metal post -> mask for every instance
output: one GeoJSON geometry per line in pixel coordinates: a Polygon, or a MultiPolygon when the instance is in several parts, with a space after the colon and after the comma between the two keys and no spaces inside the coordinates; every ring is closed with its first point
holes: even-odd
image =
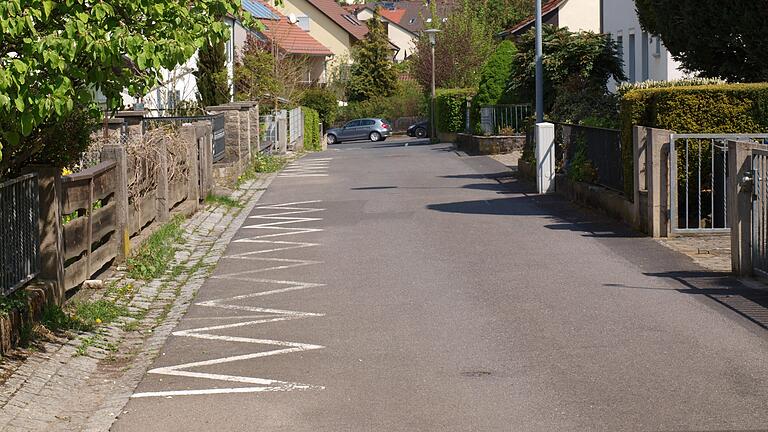
{"type": "Polygon", "coordinates": [[[544,121],[544,95],[543,72],[543,55],[542,32],[542,5],[541,0],[536,0],[535,22],[536,32],[536,54],[535,58],[536,62],[536,120],[538,124],[544,121]]]}
{"type": "Polygon", "coordinates": [[[433,39],[431,46],[431,117],[430,121],[431,131],[430,140],[435,141],[437,137],[436,129],[435,102],[436,97],[435,80],[435,44],[433,39]]]}

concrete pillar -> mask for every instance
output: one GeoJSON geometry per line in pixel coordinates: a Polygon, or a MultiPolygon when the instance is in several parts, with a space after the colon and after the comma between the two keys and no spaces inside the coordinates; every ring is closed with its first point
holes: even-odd
{"type": "Polygon", "coordinates": [[[250,131],[251,153],[252,156],[260,151],[260,109],[258,103],[254,103],[249,111],[250,121],[250,131]]]}
{"type": "Polygon", "coordinates": [[[197,210],[200,200],[199,174],[200,170],[198,152],[197,127],[194,125],[187,125],[182,128],[181,135],[186,145],[188,173],[187,180],[187,202],[192,204],[195,211],[197,210]]]}
{"type": "Polygon", "coordinates": [[[117,164],[115,170],[116,174],[115,191],[114,199],[116,203],[116,233],[120,246],[118,250],[117,261],[124,261],[130,254],[129,211],[129,199],[126,148],[122,145],[105,145],[102,150],[101,155],[101,161],[114,160],[117,164]]]}
{"type": "Polygon", "coordinates": [[[641,212],[646,210],[641,208],[641,199],[640,195],[641,191],[647,191],[646,172],[646,157],[647,135],[647,127],[635,126],[633,129],[633,211],[634,225],[639,228],[641,225],[641,212]]]}
{"type": "Polygon", "coordinates": [[[753,275],[752,256],[752,208],[754,192],[754,182],[744,182],[745,177],[752,174],[752,150],[764,146],[752,143],[744,142],[728,141],[728,165],[727,196],[728,220],[731,231],[731,246],[732,268],[733,273],[740,277],[747,277],[753,275]]]}
{"type": "Polygon", "coordinates": [[[124,119],[128,135],[133,136],[139,136],[143,135],[143,120],[145,115],[145,111],[120,111],[115,114],[115,118],[119,118],[124,119]]]}
{"type": "Polygon", "coordinates": [[[278,141],[277,150],[279,154],[284,154],[287,152],[288,138],[288,132],[287,117],[284,113],[279,114],[277,121],[277,129],[278,141]]]}
{"type": "Polygon", "coordinates": [[[667,237],[670,231],[669,220],[669,171],[670,131],[658,129],[648,128],[646,133],[647,137],[646,142],[646,184],[648,192],[648,234],[655,238],[667,237]]]}
{"type": "Polygon", "coordinates": [[[168,167],[167,148],[165,138],[157,141],[158,163],[156,169],[157,186],[156,199],[156,205],[158,221],[163,222],[170,220],[169,203],[168,167]]]}
{"type": "Polygon", "coordinates": [[[535,127],[536,156],[537,166],[537,189],[540,194],[555,193],[555,137],[554,124],[545,122],[543,123],[537,123],[535,127]]]}
{"type": "Polygon", "coordinates": [[[61,169],[47,166],[35,166],[30,169],[38,173],[39,195],[39,201],[40,207],[38,223],[40,242],[41,270],[38,279],[50,281],[54,284],[53,297],[55,304],[62,305],[65,298],[64,269],[64,253],[63,232],[61,222],[61,200],[62,194],[61,169]]]}

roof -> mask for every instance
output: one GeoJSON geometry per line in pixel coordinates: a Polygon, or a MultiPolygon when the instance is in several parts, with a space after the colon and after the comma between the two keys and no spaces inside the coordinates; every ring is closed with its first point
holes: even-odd
{"type": "Polygon", "coordinates": [[[379,12],[382,17],[386,19],[399,25],[406,12],[404,9],[397,9],[393,10],[385,9],[381,9],[379,12]]]}
{"type": "MultiPolygon", "coordinates": [[[[505,30],[499,34],[502,38],[511,34],[516,35],[522,33],[535,23],[535,16],[530,16],[524,20],[505,30]]],[[[561,6],[569,0],[550,0],[542,5],[542,18],[545,22],[547,19],[547,15],[554,13],[558,10],[560,6],[561,6]]]]}
{"type": "Polygon", "coordinates": [[[259,32],[271,42],[274,42],[283,51],[288,54],[319,55],[324,56],[333,54],[330,50],[315,39],[307,32],[297,25],[289,22],[287,18],[278,11],[262,0],[242,0],[243,7],[250,12],[264,25],[265,29],[259,32]],[[258,10],[259,14],[254,14],[251,9],[258,10]]]}
{"type": "Polygon", "coordinates": [[[362,40],[368,32],[367,26],[362,22],[358,20],[354,14],[349,12],[337,4],[335,0],[306,0],[317,9],[341,27],[354,38],[357,40],[362,40]]]}
{"type": "MultiPolygon", "coordinates": [[[[380,7],[380,14],[389,21],[393,22],[408,31],[415,34],[420,32],[425,29],[424,18],[430,17],[430,12],[429,8],[424,0],[403,0],[394,2],[390,1],[384,2],[371,2],[364,5],[356,5],[356,12],[365,9],[375,10],[376,7],[380,7]]],[[[436,4],[438,16],[445,17],[449,15],[453,8],[457,7],[457,2],[453,1],[441,1],[436,4]]]]}

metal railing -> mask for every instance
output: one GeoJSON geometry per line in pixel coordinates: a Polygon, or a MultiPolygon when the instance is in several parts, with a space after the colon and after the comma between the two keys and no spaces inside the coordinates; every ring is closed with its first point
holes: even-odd
{"type": "Polygon", "coordinates": [[[212,157],[214,163],[222,160],[225,156],[225,120],[224,113],[220,113],[215,115],[193,116],[179,116],[157,117],[145,117],[143,120],[143,129],[146,133],[147,129],[163,124],[171,123],[180,125],[186,123],[191,123],[199,121],[207,121],[211,122],[213,138],[212,141],[212,157]]]}
{"type": "Polygon", "coordinates": [[[751,241],[752,251],[752,265],[754,271],[764,277],[768,277],[768,150],[752,150],[752,160],[753,182],[754,192],[752,210],[752,237],[751,241]]]}
{"type": "Polygon", "coordinates": [[[621,132],[617,130],[567,124],[555,123],[555,137],[559,152],[562,152],[563,166],[566,172],[578,156],[584,156],[594,170],[595,178],[592,182],[623,194],[624,186],[624,177],[622,157],[621,132]]]}
{"type": "Polygon", "coordinates": [[[302,135],[303,137],[303,117],[300,107],[288,111],[288,124],[289,144],[293,145],[293,144],[297,142],[302,135]]]}
{"type": "Polygon", "coordinates": [[[764,144],[768,144],[768,134],[672,134],[670,138],[670,219],[671,231],[678,234],[691,233],[708,233],[729,232],[727,200],[727,180],[729,175],[727,165],[727,140],[746,140],[764,144]]]}
{"type": "Polygon", "coordinates": [[[4,182],[0,184],[0,295],[8,295],[23,286],[37,275],[40,271],[41,266],[40,257],[40,241],[38,228],[39,210],[39,190],[37,174],[32,173],[4,182]]]}
{"type": "Polygon", "coordinates": [[[510,129],[515,133],[520,134],[524,132],[527,119],[531,114],[531,104],[519,104],[517,105],[502,105],[482,106],[480,109],[480,125],[483,134],[497,134],[506,129],[510,129]]]}

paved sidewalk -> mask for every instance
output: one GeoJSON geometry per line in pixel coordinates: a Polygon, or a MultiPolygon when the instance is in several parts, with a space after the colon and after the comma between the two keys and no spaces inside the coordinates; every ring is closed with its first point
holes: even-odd
{"type": "Polygon", "coordinates": [[[4,359],[2,369],[8,377],[0,388],[0,430],[19,431],[46,430],[59,431],[85,430],[100,431],[107,430],[128,399],[134,388],[172,329],[186,310],[203,281],[208,277],[236,230],[276,175],[263,175],[255,180],[246,182],[231,196],[244,207],[209,206],[184,222],[184,238],[165,276],[160,279],[147,282],[132,280],[120,274],[104,282],[107,288],[98,294],[127,307],[131,314],[91,333],[83,333],[70,340],[59,339],[44,343],[39,351],[22,360],[4,359]]]}

